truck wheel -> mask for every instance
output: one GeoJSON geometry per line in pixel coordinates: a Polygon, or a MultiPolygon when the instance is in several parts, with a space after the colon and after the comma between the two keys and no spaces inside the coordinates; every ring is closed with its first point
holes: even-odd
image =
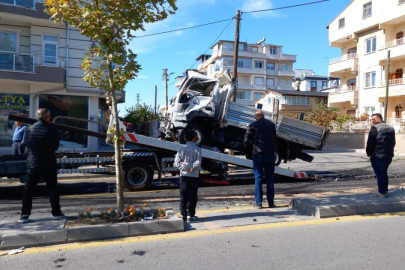
{"type": "Polygon", "coordinates": [[[201,146],[204,140],[204,134],[202,130],[202,128],[195,126],[189,126],[191,127],[187,127],[181,130],[180,131],[178,135],[178,140],[180,144],[186,144],[185,135],[186,130],[190,130],[190,129],[195,131],[197,135],[197,141],[194,143],[198,146],[201,146]]]}
{"type": "Polygon", "coordinates": [[[153,176],[154,172],[153,168],[149,165],[144,163],[133,162],[124,166],[124,185],[128,190],[133,191],[138,191],[145,190],[149,188],[153,180],[153,176]]]}
{"type": "Polygon", "coordinates": [[[274,152],[275,156],[275,166],[279,166],[282,160],[282,159],[279,154],[278,151],[276,151],[274,152]]]}

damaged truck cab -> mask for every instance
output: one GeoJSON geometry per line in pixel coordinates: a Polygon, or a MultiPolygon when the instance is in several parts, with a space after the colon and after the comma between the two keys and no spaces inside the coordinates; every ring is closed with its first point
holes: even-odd
{"type": "MultiPolygon", "coordinates": [[[[243,139],[248,125],[255,121],[254,115],[257,109],[231,100],[232,95],[236,89],[236,82],[232,81],[229,69],[216,78],[211,78],[193,70],[187,70],[177,93],[171,100],[165,121],[163,131],[167,139],[184,144],[185,140],[184,135],[186,130],[191,129],[197,133],[197,145],[201,146],[216,147],[220,149],[229,149],[243,152],[249,158],[250,150],[243,145],[243,139]]],[[[305,149],[321,149],[327,133],[324,128],[309,123],[289,121],[287,124],[277,123],[278,107],[273,112],[263,111],[267,119],[273,120],[277,127],[289,125],[293,125],[294,133],[287,136],[277,135],[277,142],[276,165],[280,163],[283,158],[285,161],[299,158],[309,162],[314,158],[301,151],[305,149]],[[312,134],[310,140],[307,134],[312,134]]]]}

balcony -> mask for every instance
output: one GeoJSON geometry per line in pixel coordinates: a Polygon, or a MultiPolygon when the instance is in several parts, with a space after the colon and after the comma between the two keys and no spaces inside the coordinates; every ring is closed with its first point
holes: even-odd
{"type": "Polygon", "coordinates": [[[380,50],[379,51],[379,61],[383,61],[387,59],[387,51],[389,48],[390,52],[390,58],[393,60],[397,60],[405,58],[405,45],[404,38],[400,38],[402,39],[397,39],[387,42],[384,47],[380,50]]]}
{"type": "Polygon", "coordinates": [[[0,0],[0,4],[5,4],[14,6],[27,8],[34,9],[35,9],[35,2],[39,2],[40,1],[30,0],[0,0]]]}
{"type": "MultiPolygon", "coordinates": [[[[395,79],[389,80],[389,95],[390,97],[401,96],[405,95],[404,78],[399,78],[395,79]]],[[[379,88],[378,92],[378,96],[381,97],[385,97],[386,93],[386,81],[382,81],[379,88]]]]}
{"type": "Polygon", "coordinates": [[[339,86],[335,87],[329,92],[328,103],[331,104],[335,104],[345,102],[350,102],[351,105],[357,105],[357,88],[358,87],[354,86],[342,85],[344,86],[339,86]]]}
{"type": "Polygon", "coordinates": [[[294,71],[284,70],[279,70],[278,72],[278,76],[289,77],[295,77],[295,73],[294,71]]]}
{"type": "Polygon", "coordinates": [[[63,59],[59,57],[45,57],[37,55],[26,54],[20,53],[0,52],[0,79],[20,80],[42,82],[61,83],[65,83],[65,72],[63,59]]]}
{"type": "Polygon", "coordinates": [[[265,85],[246,84],[238,84],[238,89],[241,90],[258,90],[263,91],[267,90],[265,85]]]}
{"type": "Polygon", "coordinates": [[[329,64],[329,72],[330,76],[335,76],[339,77],[342,73],[347,72],[349,72],[354,73],[358,71],[358,58],[357,53],[352,53],[350,54],[346,54],[336,58],[332,59],[330,59],[329,64]]]}

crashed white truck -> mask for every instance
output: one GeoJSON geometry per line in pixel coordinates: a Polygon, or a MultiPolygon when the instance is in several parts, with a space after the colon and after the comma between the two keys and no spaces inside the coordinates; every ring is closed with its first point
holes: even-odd
{"type": "MultiPolygon", "coordinates": [[[[198,134],[197,144],[201,146],[217,147],[221,150],[228,149],[239,151],[245,154],[247,158],[251,158],[251,153],[243,144],[243,139],[248,125],[254,121],[254,114],[257,109],[240,103],[231,101],[231,97],[236,88],[236,82],[232,81],[229,70],[223,73],[217,78],[210,78],[194,70],[187,70],[178,92],[171,100],[164,125],[161,130],[166,139],[185,144],[184,134],[185,130],[192,129],[198,134]]],[[[278,123],[278,106],[274,106],[274,112],[264,111],[266,119],[272,119],[277,127],[277,141],[276,166],[282,161],[286,162],[298,158],[310,162],[314,159],[302,150],[321,150],[329,132],[326,128],[284,116],[278,123]]]]}

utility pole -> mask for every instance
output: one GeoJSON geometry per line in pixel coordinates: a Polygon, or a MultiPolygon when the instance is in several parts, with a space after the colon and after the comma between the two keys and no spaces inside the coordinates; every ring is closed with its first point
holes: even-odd
{"type": "Polygon", "coordinates": [[[386,78],[386,92],[385,96],[384,113],[384,121],[387,121],[387,114],[388,104],[389,86],[389,80],[390,62],[390,50],[388,50],[387,55],[387,61],[386,78]]]}
{"type": "Polygon", "coordinates": [[[163,69],[163,79],[165,83],[165,119],[167,118],[168,102],[168,86],[167,81],[168,77],[167,79],[168,74],[167,73],[168,69],[163,69]]]}
{"type": "Polygon", "coordinates": [[[157,85],[155,85],[155,101],[154,112],[156,118],[157,115],[157,85]]]}
{"type": "Polygon", "coordinates": [[[136,106],[138,109],[139,105],[140,99],[140,94],[138,94],[140,93],[136,94],[136,99],[137,101],[136,106]]]}
{"type": "MultiPolygon", "coordinates": [[[[241,10],[237,9],[235,19],[236,19],[235,32],[234,48],[233,61],[233,69],[232,80],[235,81],[237,80],[237,66],[238,58],[239,40],[239,36],[240,26],[239,28],[240,22],[240,11],[241,10]]],[[[233,94],[231,98],[231,101],[236,101],[236,94],[237,88],[236,90],[236,85],[235,83],[235,88],[233,94]]]]}

